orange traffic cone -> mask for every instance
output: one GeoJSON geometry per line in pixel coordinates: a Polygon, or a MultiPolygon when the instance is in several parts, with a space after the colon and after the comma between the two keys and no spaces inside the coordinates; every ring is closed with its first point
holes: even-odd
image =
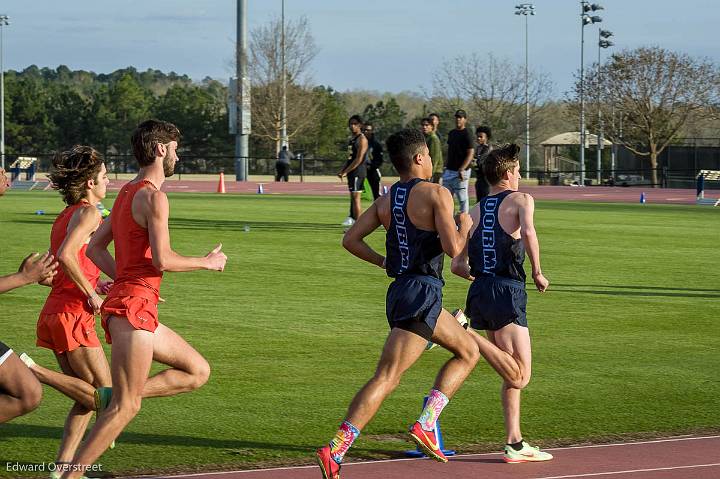
{"type": "Polygon", "coordinates": [[[226,193],[224,181],[224,173],[220,171],[220,175],[217,189],[217,193],[226,193]]]}

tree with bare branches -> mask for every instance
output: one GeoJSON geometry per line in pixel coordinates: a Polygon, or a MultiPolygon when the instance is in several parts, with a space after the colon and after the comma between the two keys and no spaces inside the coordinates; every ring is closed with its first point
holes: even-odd
{"type": "MultiPolygon", "coordinates": [[[[280,19],[275,19],[270,22],[254,29],[250,36],[249,74],[252,85],[252,103],[253,135],[274,143],[276,154],[280,149],[282,137],[282,56],[281,35],[282,23],[280,19]]],[[[287,132],[290,139],[303,134],[319,118],[318,103],[310,81],[309,68],[318,51],[306,17],[301,17],[295,21],[285,22],[285,33],[286,95],[287,101],[287,132]]]]}
{"type": "MultiPolygon", "coordinates": [[[[492,53],[482,55],[475,53],[471,55],[461,55],[445,62],[433,75],[433,86],[430,100],[433,108],[443,111],[453,111],[459,108],[466,109],[473,123],[490,125],[497,141],[513,141],[524,139],[525,125],[525,73],[524,66],[512,64],[509,60],[495,57],[492,53]]],[[[547,75],[530,71],[528,93],[531,112],[531,135],[537,124],[537,115],[551,97],[554,85],[547,75]]]]}
{"type": "MultiPolygon", "coordinates": [[[[694,58],[686,54],[671,51],[658,47],[644,47],[613,54],[601,68],[598,76],[597,64],[586,76],[587,91],[595,92],[599,89],[601,101],[595,104],[596,111],[600,108],[605,118],[609,118],[614,113],[623,119],[605,126],[606,136],[613,142],[623,145],[635,154],[649,158],[653,185],[658,186],[657,169],[657,158],[670,143],[680,137],[689,123],[711,118],[717,114],[717,108],[720,101],[720,71],[717,65],[706,59],[694,58]]],[[[589,128],[594,129],[596,121],[591,114],[589,128]]]]}

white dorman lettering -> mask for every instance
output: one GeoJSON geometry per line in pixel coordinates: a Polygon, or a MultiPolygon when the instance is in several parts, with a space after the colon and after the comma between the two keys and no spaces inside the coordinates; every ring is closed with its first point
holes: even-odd
{"type": "Polygon", "coordinates": [[[482,229],[481,233],[483,249],[483,272],[489,274],[493,274],[497,263],[497,258],[495,248],[495,239],[496,210],[498,202],[497,198],[488,198],[483,206],[482,225],[482,229]]]}
{"type": "Polygon", "coordinates": [[[399,245],[399,250],[401,258],[401,263],[400,272],[405,271],[409,266],[409,258],[410,254],[408,242],[407,229],[405,225],[407,218],[404,207],[407,199],[407,187],[399,187],[396,188],[393,200],[393,214],[395,221],[395,225],[396,233],[399,245]]]}

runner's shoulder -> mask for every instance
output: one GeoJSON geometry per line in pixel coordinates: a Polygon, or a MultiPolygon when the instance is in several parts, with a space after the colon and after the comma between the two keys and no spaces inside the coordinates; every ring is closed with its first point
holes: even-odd
{"type": "Polygon", "coordinates": [[[533,196],[528,193],[523,192],[519,191],[515,191],[506,198],[517,204],[523,206],[533,204],[534,200],[533,196]]]}

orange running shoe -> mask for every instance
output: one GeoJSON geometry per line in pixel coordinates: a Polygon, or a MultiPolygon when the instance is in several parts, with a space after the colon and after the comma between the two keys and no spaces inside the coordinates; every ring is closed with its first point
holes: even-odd
{"type": "Polygon", "coordinates": [[[341,467],[332,457],[329,446],[324,446],[316,451],[316,459],[320,467],[324,479],[340,479],[340,469],[341,467]]]}
{"type": "Polygon", "coordinates": [[[410,436],[420,449],[429,457],[434,459],[439,462],[445,463],[449,461],[440,448],[434,431],[425,431],[421,426],[419,422],[415,422],[409,431],[410,436]]]}

